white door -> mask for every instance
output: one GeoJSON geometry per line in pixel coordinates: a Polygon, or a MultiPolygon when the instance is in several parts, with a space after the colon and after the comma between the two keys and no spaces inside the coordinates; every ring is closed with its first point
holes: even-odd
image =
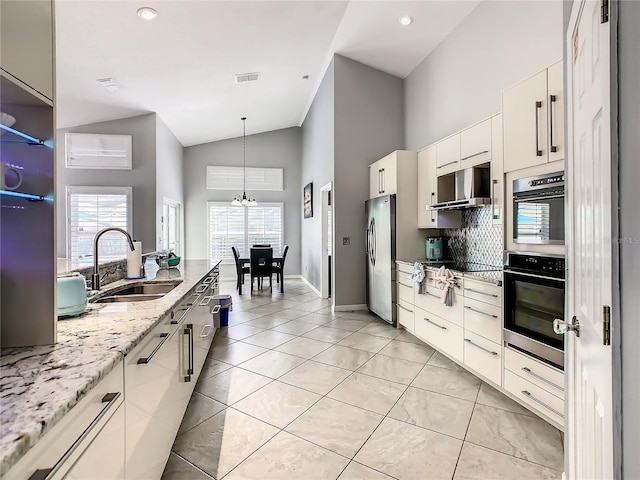
{"type": "Polygon", "coordinates": [[[570,214],[567,255],[568,263],[568,299],[567,322],[575,315],[580,325],[579,337],[572,333],[567,333],[567,354],[566,367],[568,387],[566,437],[568,457],[565,466],[568,479],[608,479],[613,477],[612,347],[605,344],[603,329],[603,307],[611,305],[612,295],[611,242],[606,240],[611,238],[611,147],[610,124],[610,23],[601,23],[601,2],[592,0],[575,0],[567,35],[568,109],[569,113],[568,208],[570,214]]]}

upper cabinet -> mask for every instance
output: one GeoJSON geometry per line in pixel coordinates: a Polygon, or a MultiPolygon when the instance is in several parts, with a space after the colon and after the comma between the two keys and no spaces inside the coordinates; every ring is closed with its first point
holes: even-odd
{"type": "Polygon", "coordinates": [[[32,0],[28,1],[0,1],[0,55],[3,74],[47,103],[52,106],[54,89],[53,60],[54,49],[53,34],[53,2],[49,0],[32,0]]]}
{"type": "Polygon", "coordinates": [[[453,135],[441,141],[436,144],[436,169],[438,176],[454,172],[460,168],[461,138],[460,132],[453,135]]]}
{"type": "Polygon", "coordinates": [[[460,168],[466,168],[485,163],[491,160],[492,156],[492,119],[490,118],[460,132],[460,168]]]}
{"type": "MultiPolygon", "coordinates": [[[[417,194],[418,202],[417,210],[418,216],[418,228],[459,228],[461,224],[461,211],[445,211],[426,210],[427,205],[438,203],[438,197],[442,198],[442,187],[439,195],[439,185],[437,169],[437,144],[429,147],[418,152],[418,190],[417,194]]],[[[453,195],[449,188],[444,195],[453,195]]]]}
{"type": "Polygon", "coordinates": [[[397,194],[399,182],[402,186],[403,182],[397,179],[408,176],[415,182],[416,160],[416,156],[415,152],[399,150],[393,152],[374,163],[369,166],[369,198],[374,198],[380,196],[397,194]]]}
{"type": "Polygon", "coordinates": [[[564,159],[563,123],[564,119],[563,76],[562,61],[555,64],[503,93],[502,100],[502,107],[504,131],[504,172],[508,172],[564,159]]]}

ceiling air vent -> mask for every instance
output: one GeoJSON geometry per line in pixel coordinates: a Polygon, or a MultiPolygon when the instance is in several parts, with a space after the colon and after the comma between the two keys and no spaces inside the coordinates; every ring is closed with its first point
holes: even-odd
{"type": "Polygon", "coordinates": [[[110,92],[114,92],[119,90],[119,86],[115,79],[110,77],[106,78],[103,78],[95,80],[108,91],[110,92]]]}
{"type": "Polygon", "coordinates": [[[250,81],[255,81],[257,80],[259,76],[259,72],[253,72],[251,73],[236,74],[235,77],[235,81],[236,83],[240,83],[250,81]]]}

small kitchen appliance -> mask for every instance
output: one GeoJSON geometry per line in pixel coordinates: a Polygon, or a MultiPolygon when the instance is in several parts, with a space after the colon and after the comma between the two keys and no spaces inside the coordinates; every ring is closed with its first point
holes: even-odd
{"type": "Polygon", "coordinates": [[[61,275],[57,277],[57,317],[77,316],[85,312],[87,304],[86,281],[84,276],[77,272],[61,275]]]}
{"type": "Polygon", "coordinates": [[[427,261],[437,261],[442,260],[444,256],[443,247],[443,237],[431,237],[426,239],[426,257],[427,261]]]}

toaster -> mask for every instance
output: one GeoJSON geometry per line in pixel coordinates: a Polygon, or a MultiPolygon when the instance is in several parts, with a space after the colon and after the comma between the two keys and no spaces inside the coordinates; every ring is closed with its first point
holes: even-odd
{"type": "Polygon", "coordinates": [[[85,312],[87,305],[86,280],[84,276],[77,272],[57,276],[57,317],[76,316],[85,312]]]}

